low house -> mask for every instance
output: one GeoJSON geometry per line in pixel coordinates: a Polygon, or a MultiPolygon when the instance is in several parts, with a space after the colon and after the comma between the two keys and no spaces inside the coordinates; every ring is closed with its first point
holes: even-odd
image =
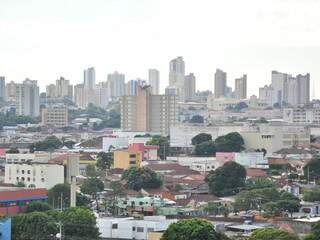
{"type": "Polygon", "coordinates": [[[261,169],[250,168],[246,168],[246,176],[247,178],[258,177],[267,177],[267,173],[261,169]]]}

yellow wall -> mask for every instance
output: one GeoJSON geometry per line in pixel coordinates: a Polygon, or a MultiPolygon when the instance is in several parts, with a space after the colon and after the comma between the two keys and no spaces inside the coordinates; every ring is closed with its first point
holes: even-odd
{"type": "Polygon", "coordinates": [[[149,232],[148,235],[148,240],[160,240],[163,234],[162,232],[149,232]]]}
{"type": "Polygon", "coordinates": [[[132,152],[117,150],[119,151],[114,151],[114,161],[113,168],[127,169],[134,166],[136,167],[140,167],[141,166],[142,158],[142,154],[139,152],[132,152]],[[130,160],[130,155],[131,155],[134,154],[137,156],[135,158],[131,158],[130,160]],[[137,163],[134,165],[130,164],[130,161],[134,161],[137,163]]]}

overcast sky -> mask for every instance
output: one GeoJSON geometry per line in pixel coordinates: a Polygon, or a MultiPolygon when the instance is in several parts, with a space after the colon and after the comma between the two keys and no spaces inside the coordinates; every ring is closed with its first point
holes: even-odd
{"type": "Polygon", "coordinates": [[[177,56],[183,56],[186,64],[186,73],[193,72],[197,78],[197,88],[201,90],[212,89],[215,69],[220,68],[227,72],[229,85],[234,87],[234,79],[245,73],[248,75],[248,94],[258,94],[258,87],[270,83],[271,69],[294,74],[310,72],[312,81],[311,87],[315,82],[315,88],[311,90],[311,96],[320,97],[320,1],[316,0],[0,0],[0,75],[6,76],[7,80],[20,82],[27,77],[38,81],[43,91],[45,85],[54,81],[62,75],[74,84],[83,82],[83,69],[93,66],[96,68],[97,81],[105,81],[108,73],[116,70],[125,73],[127,81],[138,77],[147,79],[147,68],[156,68],[160,70],[162,91],[168,83],[168,75],[169,61],[177,56]]]}

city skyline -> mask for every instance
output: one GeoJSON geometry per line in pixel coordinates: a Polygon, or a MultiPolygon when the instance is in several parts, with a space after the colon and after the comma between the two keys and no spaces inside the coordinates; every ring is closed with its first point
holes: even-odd
{"type": "Polygon", "coordinates": [[[83,69],[94,66],[97,71],[96,82],[105,81],[108,74],[117,71],[125,73],[127,80],[139,78],[147,79],[149,68],[159,69],[161,75],[160,84],[161,93],[168,84],[168,62],[176,56],[183,56],[186,63],[186,73],[193,72],[197,78],[197,88],[201,90],[213,90],[214,74],[216,67],[228,73],[228,86],[233,86],[234,79],[243,74],[248,75],[248,96],[253,94],[258,95],[258,88],[271,82],[270,71],[275,70],[292,74],[311,73],[311,90],[315,81],[316,90],[311,91],[311,98],[320,96],[320,72],[317,67],[316,60],[320,53],[319,43],[320,35],[316,24],[319,1],[309,0],[307,2],[282,0],[278,1],[239,1],[230,0],[223,3],[216,1],[201,1],[201,5],[195,1],[128,1],[61,1],[47,2],[34,0],[27,3],[23,1],[0,1],[0,31],[1,37],[0,50],[2,54],[0,61],[0,75],[4,75],[10,81],[22,82],[26,78],[37,79],[43,92],[45,86],[62,76],[76,84],[82,83],[83,69]],[[188,18],[195,13],[197,17],[188,18]],[[185,33],[190,33],[186,39],[185,33]]]}

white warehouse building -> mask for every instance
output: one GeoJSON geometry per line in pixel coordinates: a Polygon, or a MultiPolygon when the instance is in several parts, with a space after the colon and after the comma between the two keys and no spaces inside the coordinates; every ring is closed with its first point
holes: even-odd
{"type": "Polygon", "coordinates": [[[131,218],[97,218],[97,224],[101,235],[99,236],[103,239],[126,239],[147,240],[149,232],[162,231],[166,230],[171,223],[176,222],[176,220],[167,220],[165,216],[146,216],[143,220],[131,218]]]}

